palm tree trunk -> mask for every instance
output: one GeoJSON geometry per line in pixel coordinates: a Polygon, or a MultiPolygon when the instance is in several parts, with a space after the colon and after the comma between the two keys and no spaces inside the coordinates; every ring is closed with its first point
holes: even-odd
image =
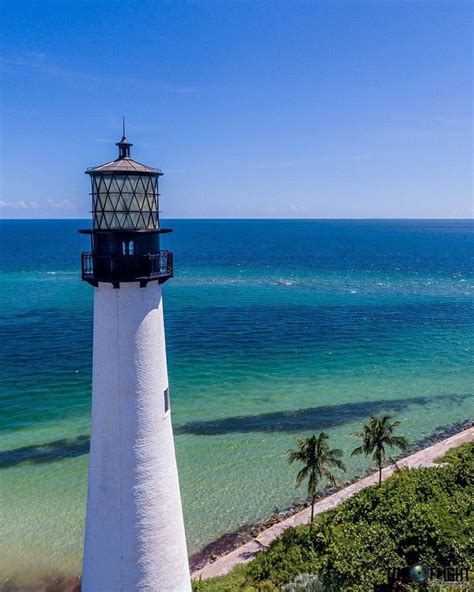
{"type": "Polygon", "coordinates": [[[311,501],[311,514],[310,527],[312,527],[314,518],[314,509],[315,499],[315,495],[313,495],[311,501]]]}
{"type": "Polygon", "coordinates": [[[379,463],[379,486],[381,485],[382,479],[382,465],[383,464],[379,463]]]}

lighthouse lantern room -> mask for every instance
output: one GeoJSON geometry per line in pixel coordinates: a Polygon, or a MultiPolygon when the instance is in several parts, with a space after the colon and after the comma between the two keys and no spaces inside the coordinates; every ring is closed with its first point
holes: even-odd
{"type": "Polygon", "coordinates": [[[93,228],[80,231],[91,236],[91,251],[82,255],[82,278],[95,286],[100,282],[111,282],[117,289],[121,282],[138,281],[143,288],[151,279],[162,283],[173,276],[173,260],[171,251],[160,250],[160,235],[172,230],[160,227],[158,178],[163,174],[159,169],[149,167],[133,160],[130,155],[132,144],[126,139],[124,130],[122,139],[117,143],[119,154],[117,160],[86,170],[91,179],[92,213],[93,228]]]}

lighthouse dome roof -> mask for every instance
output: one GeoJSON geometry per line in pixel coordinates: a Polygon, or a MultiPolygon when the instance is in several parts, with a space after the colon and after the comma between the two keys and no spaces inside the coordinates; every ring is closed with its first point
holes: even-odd
{"type": "Polygon", "coordinates": [[[95,167],[88,168],[85,172],[88,174],[136,174],[161,175],[163,174],[161,170],[140,163],[130,158],[120,158],[95,167]]]}

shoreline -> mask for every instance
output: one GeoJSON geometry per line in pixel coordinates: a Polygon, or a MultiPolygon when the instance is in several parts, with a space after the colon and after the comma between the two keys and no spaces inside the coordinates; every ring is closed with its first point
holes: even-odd
{"type": "MultiPolygon", "coordinates": [[[[190,558],[191,578],[197,580],[206,579],[226,574],[237,565],[250,562],[258,552],[268,547],[287,528],[309,522],[310,512],[309,501],[295,504],[288,509],[263,520],[254,525],[244,526],[234,532],[227,533],[205,546],[200,552],[193,554],[190,558]]],[[[438,429],[430,436],[412,445],[405,455],[398,457],[383,469],[382,475],[384,481],[399,467],[417,468],[435,466],[435,459],[443,455],[450,449],[474,440],[474,422],[470,420],[438,429]]],[[[329,510],[359,491],[375,483],[378,478],[377,472],[371,469],[361,476],[356,476],[351,480],[345,482],[338,488],[327,489],[319,496],[315,506],[315,516],[329,510]]]]}
{"type": "MultiPolygon", "coordinates": [[[[189,557],[189,561],[192,579],[206,579],[225,574],[238,564],[250,562],[257,552],[264,549],[287,528],[308,522],[310,510],[308,500],[293,503],[289,507],[254,524],[244,525],[235,531],[224,534],[206,545],[199,551],[189,557]]],[[[449,449],[468,441],[474,440],[474,420],[466,421],[438,428],[429,436],[413,444],[403,457],[399,457],[383,469],[383,478],[390,476],[397,466],[433,466],[433,460],[442,455],[449,449]]],[[[80,592],[80,575],[68,576],[59,573],[55,575],[46,575],[33,585],[18,585],[13,580],[7,579],[0,583],[0,591],[5,592],[80,592]]],[[[337,488],[330,488],[321,493],[315,506],[315,515],[319,514],[330,509],[360,490],[374,483],[378,474],[369,469],[362,475],[357,475],[337,488]]]]}

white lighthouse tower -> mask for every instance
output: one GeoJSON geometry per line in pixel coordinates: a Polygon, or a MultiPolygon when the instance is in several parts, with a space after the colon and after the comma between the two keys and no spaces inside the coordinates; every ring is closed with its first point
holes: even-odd
{"type": "Polygon", "coordinates": [[[173,275],[172,253],[160,249],[160,234],[171,231],[160,227],[158,181],[161,171],[138,163],[130,158],[130,143],[125,139],[125,130],[119,146],[119,157],[114,161],[86,171],[91,177],[93,229],[80,231],[91,235],[92,251],[82,254],[82,278],[94,286],[93,383],[91,442],[82,583],[82,592],[186,592],[191,590],[185,535],[171,421],[161,285],[173,275]]]}

